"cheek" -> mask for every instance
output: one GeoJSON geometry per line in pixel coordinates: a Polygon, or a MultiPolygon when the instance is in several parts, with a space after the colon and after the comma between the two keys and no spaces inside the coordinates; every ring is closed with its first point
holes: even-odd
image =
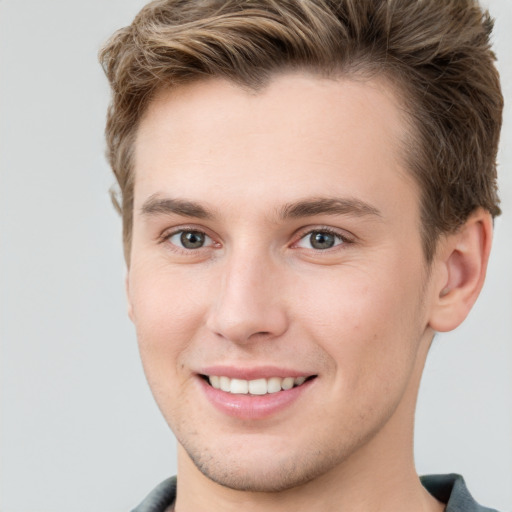
{"type": "Polygon", "coordinates": [[[204,294],[208,287],[203,285],[203,280],[196,275],[181,271],[175,271],[164,262],[160,263],[156,262],[144,262],[132,265],[129,278],[129,298],[132,308],[134,324],[143,336],[148,332],[152,332],[156,343],[161,337],[167,338],[184,334],[191,326],[196,325],[201,313],[201,305],[204,301],[204,294]]]}
{"type": "Polygon", "coordinates": [[[339,275],[337,279],[325,280],[320,287],[315,284],[305,288],[300,303],[302,329],[307,331],[309,336],[313,338],[332,359],[337,367],[336,376],[338,384],[350,392],[370,387],[377,389],[393,385],[407,378],[412,367],[423,329],[421,319],[422,315],[418,279],[402,277],[400,281],[378,273],[358,273],[354,271],[339,275]]]}
{"type": "Polygon", "coordinates": [[[189,282],[167,272],[160,272],[155,268],[151,273],[132,266],[129,285],[129,296],[132,308],[132,317],[136,328],[140,354],[146,375],[152,389],[156,392],[155,388],[171,379],[182,380],[182,362],[192,338],[202,324],[204,316],[199,297],[200,290],[193,286],[188,286],[189,282]]]}

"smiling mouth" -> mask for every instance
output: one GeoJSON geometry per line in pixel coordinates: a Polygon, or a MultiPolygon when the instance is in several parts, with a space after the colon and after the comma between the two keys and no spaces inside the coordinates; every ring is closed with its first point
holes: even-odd
{"type": "Polygon", "coordinates": [[[307,381],[314,379],[316,375],[305,377],[287,377],[283,378],[279,377],[264,378],[249,380],[231,378],[224,376],[216,376],[200,375],[205,380],[214,388],[229,393],[236,394],[264,395],[289,390],[295,387],[299,387],[307,381]]]}

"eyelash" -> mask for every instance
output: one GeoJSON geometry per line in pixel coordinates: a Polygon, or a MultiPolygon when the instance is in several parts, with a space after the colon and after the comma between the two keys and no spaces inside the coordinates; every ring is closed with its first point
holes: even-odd
{"type": "MultiPolygon", "coordinates": [[[[159,243],[168,243],[176,251],[180,251],[184,253],[189,253],[199,251],[199,250],[211,247],[220,246],[220,243],[214,241],[214,237],[209,235],[204,229],[184,226],[170,231],[165,232],[157,238],[159,243]],[[192,249],[179,246],[169,241],[172,237],[178,234],[187,233],[196,233],[209,238],[213,243],[208,245],[202,246],[196,249],[192,249]]],[[[323,233],[331,235],[341,242],[330,248],[323,249],[306,249],[318,253],[329,252],[337,249],[341,246],[354,243],[354,240],[349,237],[330,227],[324,226],[318,226],[301,232],[299,237],[291,245],[291,247],[297,246],[300,242],[315,233],[323,233]]]]}
{"type": "Polygon", "coordinates": [[[339,231],[327,226],[317,226],[319,227],[310,228],[305,231],[301,233],[297,241],[292,245],[296,245],[303,240],[315,233],[327,234],[331,235],[341,242],[330,248],[322,250],[318,249],[309,249],[318,253],[327,252],[331,250],[335,250],[346,244],[354,243],[354,240],[346,235],[339,232],[339,231]]]}
{"type": "Polygon", "coordinates": [[[164,243],[168,242],[170,246],[172,246],[173,250],[180,251],[188,253],[212,246],[221,245],[213,239],[215,238],[211,236],[203,229],[193,227],[189,227],[185,226],[183,227],[177,228],[171,231],[167,231],[157,238],[159,243],[164,243]],[[181,247],[169,241],[174,236],[181,233],[195,233],[206,237],[212,240],[213,244],[205,246],[202,246],[197,249],[188,249],[184,247],[181,247]]]}

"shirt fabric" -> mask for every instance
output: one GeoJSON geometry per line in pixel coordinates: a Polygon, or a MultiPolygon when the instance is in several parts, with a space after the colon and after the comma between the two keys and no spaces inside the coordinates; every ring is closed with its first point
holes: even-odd
{"type": "MultiPolygon", "coordinates": [[[[497,512],[496,510],[484,507],[478,504],[473,498],[469,492],[462,476],[455,474],[450,474],[446,475],[429,475],[420,477],[421,483],[433,497],[446,504],[445,512],[497,512]]],[[[132,512],[165,512],[174,504],[176,496],[176,477],[171,477],[158,485],[132,512]]]]}

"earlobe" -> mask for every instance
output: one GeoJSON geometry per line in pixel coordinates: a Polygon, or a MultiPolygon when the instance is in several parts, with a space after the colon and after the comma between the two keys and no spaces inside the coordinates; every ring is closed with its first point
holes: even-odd
{"type": "Polygon", "coordinates": [[[465,319],[478,296],[484,283],[492,239],[492,219],[490,213],[479,207],[455,233],[446,235],[440,242],[436,256],[435,266],[438,277],[434,282],[433,299],[433,305],[430,317],[429,326],[436,331],[443,332],[453,330],[465,319]]]}

